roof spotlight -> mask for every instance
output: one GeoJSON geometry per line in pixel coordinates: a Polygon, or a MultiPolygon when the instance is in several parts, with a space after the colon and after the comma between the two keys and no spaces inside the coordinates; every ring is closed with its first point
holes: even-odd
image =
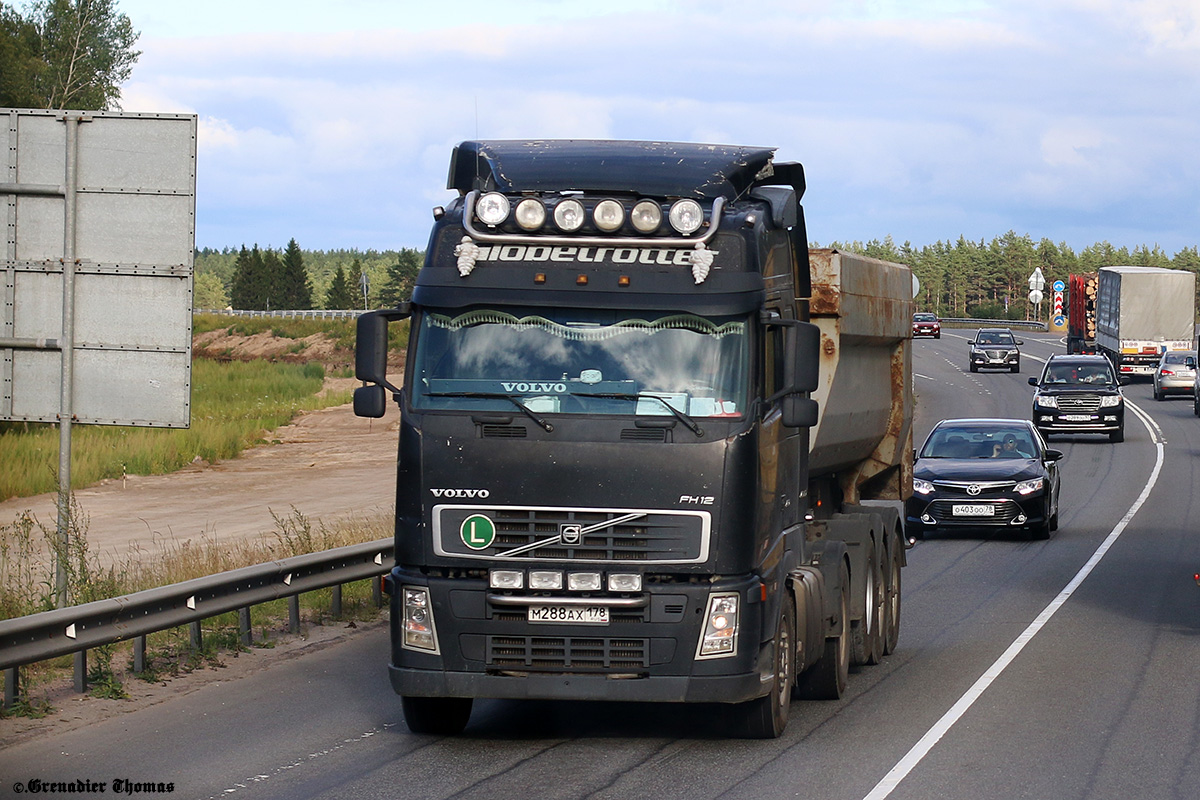
{"type": "Polygon", "coordinates": [[[595,207],[593,213],[593,220],[597,228],[605,232],[613,232],[618,230],[624,222],[625,212],[623,205],[618,200],[606,199],[599,202],[595,207]]]}
{"type": "Polygon", "coordinates": [[[650,200],[642,200],[634,205],[631,215],[631,222],[634,228],[640,233],[647,234],[655,232],[662,223],[663,216],[661,207],[658,203],[650,200]]]}
{"type": "Polygon", "coordinates": [[[560,230],[570,233],[577,231],[583,226],[585,219],[585,211],[582,203],[574,199],[565,199],[556,204],[553,211],[554,222],[560,230]]]}
{"type": "Polygon", "coordinates": [[[524,231],[535,231],[542,227],[546,219],[546,208],[540,200],[533,198],[526,198],[517,205],[515,213],[516,222],[524,231]]]}
{"type": "Polygon", "coordinates": [[[681,199],[674,203],[669,212],[669,219],[673,228],[681,234],[687,235],[696,232],[704,222],[704,211],[697,201],[690,199],[681,199]]]}
{"type": "Polygon", "coordinates": [[[510,203],[504,195],[496,192],[491,192],[481,196],[476,205],[476,214],[483,223],[490,226],[496,226],[502,223],[507,219],[510,209],[510,203]]]}

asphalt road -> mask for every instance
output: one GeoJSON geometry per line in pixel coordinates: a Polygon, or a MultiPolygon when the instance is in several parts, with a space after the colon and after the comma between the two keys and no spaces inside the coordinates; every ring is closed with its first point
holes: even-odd
{"type": "MultiPolygon", "coordinates": [[[[977,536],[934,536],[911,550],[904,577],[901,646],[883,664],[853,673],[842,701],[794,703],[789,728],[779,741],[723,739],[719,708],[619,704],[479,701],[466,734],[448,739],[409,734],[386,678],[386,631],[377,630],[240,680],[216,685],[76,731],[37,739],[0,752],[0,795],[11,794],[17,781],[109,781],[115,778],[173,784],[172,798],[536,798],[832,798],[860,800],[1135,798],[1141,800],[1200,797],[1199,589],[1191,576],[1200,569],[1200,424],[1187,399],[1153,402],[1148,384],[1133,384],[1125,394],[1147,417],[1128,416],[1125,443],[1113,445],[1098,437],[1055,438],[1051,445],[1064,451],[1060,529],[1047,541],[977,536]]],[[[1045,358],[1064,349],[1053,336],[1026,334],[1021,375],[966,371],[966,331],[947,330],[940,339],[914,342],[918,441],[944,416],[1028,416],[1032,389],[1026,382],[1045,358]]]]}

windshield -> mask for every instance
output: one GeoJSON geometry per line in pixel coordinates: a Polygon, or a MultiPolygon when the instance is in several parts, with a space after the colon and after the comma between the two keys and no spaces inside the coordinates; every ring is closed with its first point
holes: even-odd
{"type": "Polygon", "coordinates": [[[982,345],[1014,345],[1014,339],[1012,335],[1006,332],[980,332],[977,336],[976,343],[982,345]]]}
{"type": "Polygon", "coordinates": [[[1043,383],[1058,385],[1103,385],[1115,383],[1112,371],[1107,362],[1095,364],[1056,364],[1052,363],[1048,366],[1043,383]]]}
{"type": "Polygon", "coordinates": [[[1028,429],[1021,427],[1006,427],[998,426],[994,428],[941,426],[934,430],[919,455],[924,458],[1033,458],[1037,456],[1038,449],[1028,429]]]}
{"type": "Polygon", "coordinates": [[[935,314],[929,313],[918,313],[914,315],[914,321],[919,322],[930,322],[938,320],[935,314]]]}
{"type": "Polygon", "coordinates": [[[513,411],[514,401],[536,413],[620,414],[670,416],[673,409],[691,417],[737,417],[746,408],[748,356],[748,326],[745,318],[706,318],[691,314],[531,308],[527,309],[479,309],[442,313],[432,310],[421,315],[413,374],[412,402],[417,408],[513,411]]]}

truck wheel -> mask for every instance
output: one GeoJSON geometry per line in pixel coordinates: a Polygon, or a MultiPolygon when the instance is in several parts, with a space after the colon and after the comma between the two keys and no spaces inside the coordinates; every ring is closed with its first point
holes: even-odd
{"type": "Polygon", "coordinates": [[[894,652],[897,646],[900,628],[901,608],[901,587],[902,559],[900,550],[903,546],[900,536],[894,536],[889,549],[888,566],[888,578],[885,586],[887,595],[884,606],[884,621],[883,625],[884,637],[884,655],[894,652]]]}
{"type": "Polygon", "coordinates": [[[744,738],[761,739],[779,738],[786,728],[792,696],[796,663],[795,604],[790,594],[784,593],[775,638],[773,671],[774,675],[770,691],[767,695],[737,706],[737,712],[740,716],[741,731],[744,738]]]}
{"type": "Polygon", "coordinates": [[[1194,398],[1194,415],[1200,417],[1200,394],[1197,394],[1194,398]]]}
{"type": "Polygon", "coordinates": [[[454,735],[461,733],[466,726],[470,716],[473,702],[472,698],[438,698],[402,696],[401,700],[404,717],[410,731],[417,734],[454,735]]]}
{"type": "Polygon", "coordinates": [[[1163,401],[1163,395],[1158,386],[1156,384],[1153,389],[1153,399],[1156,401],[1163,401]]]}
{"type": "Polygon", "coordinates": [[[1114,431],[1109,434],[1110,442],[1115,443],[1119,443],[1124,441],[1124,432],[1123,427],[1118,430],[1114,431]]]}
{"type": "Polygon", "coordinates": [[[837,700],[842,696],[847,686],[849,669],[849,643],[850,635],[848,619],[849,609],[849,574],[848,569],[843,562],[840,572],[840,604],[837,612],[842,631],[839,635],[826,638],[823,655],[820,660],[799,678],[799,695],[807,699],[837,700]]]}
{"type": "Polygon", "coordinates": [[[852,626],[851,651],[851,663],[857,665],[876,665],[882,660],[883,648],[881,619],[883,615],[884,595],[883,583],[880,564],[877,559],[877,548],[872,541],[868,550],[868,558],[865,565],[866,572],[864,583],[864,617],[852,626]]]}

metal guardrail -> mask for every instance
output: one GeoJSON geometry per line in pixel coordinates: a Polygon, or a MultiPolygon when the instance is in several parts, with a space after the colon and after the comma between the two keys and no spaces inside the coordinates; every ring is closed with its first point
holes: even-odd
{"type": "Polygon", "coordinates": [[[359,310],[278,310],[274,311],[256,310],[210,309],[193,309],[193,314],[208,314],[239,317],[267,317],[309,319],[354,319],[366,312],[359,310]]]}
{"type": "Polygon", "coordinates": [[[1048,324],[1041,322],[1014,320],[1003,320],[968,318],[949,318],[941,317],[940,321],[944,324],[956,324],[969,326],[1011,328],[1015,328],[1043,332],[1048,331],[1048,324]]]}
{"type": "MultiPolygon", "coordinates": [[[[340,585],[385,574],[394,566],[394,540],[384,539],[256,565],[110,599],[0,621],[0,668],[5,671],[5,708],[14,704],[20,695],[19,667],[64,655],[76,654],[75,681],[77,691],[86,691],[86,651],[91,648],[135,638],[134,670],[145,668],[145,635],[191,623],[193,647],[199,648],[199,622],[230,611],[238,611],[241,640],[250,645],[250,606],[287,597],[289,601],[290,629],[299,632],[299,594],[334,586],[334,615],[340,614],[340,585]]],[[[374,591],[378,602],[381,593],[377,581],[374,591]]]]}

